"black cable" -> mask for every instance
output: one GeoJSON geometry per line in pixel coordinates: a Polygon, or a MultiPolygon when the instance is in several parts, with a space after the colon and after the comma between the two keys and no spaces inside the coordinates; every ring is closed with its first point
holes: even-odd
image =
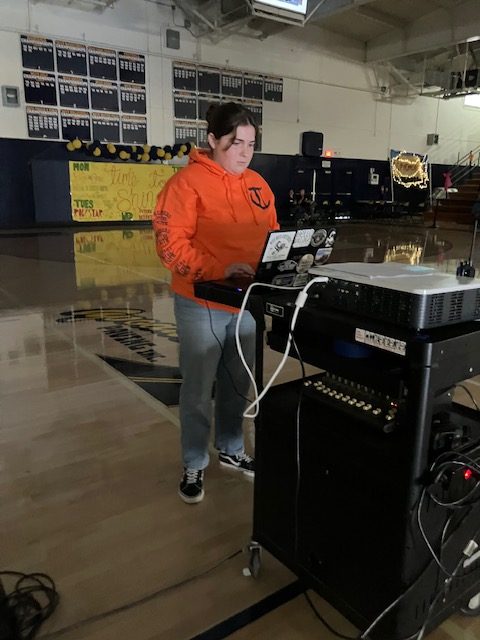
{"type": "Polygon", "coordinates": [[[47,575],[43,573],[35,573],[27,574],[16,571],[5,570],[0,572],[0,576],[17,577],[16,581],[12,591],[5,594],[0,603],[10,611],[15,627],[15,638],[19,640],[29,640],[35,637],[44,621],[53,613],[59,602],[59,596],[53,580],[47,575]]]}
{"type": "MultiPolygon", "coordinates": [[[[435,596],[428,609],[426,617],[422,625],[415,638],[415,640],[422,640],[430,618],[435,607],[439,599],[445,596],[453,579],[457,577],[458,572],[468,557],[464,549],[460,558],[452,573],[447,580],[445,580],[442,587],[435,596]]],[[[479,527],[471,538],[474,542],[476,538],[480,534],[480,529],[479,527]]]]}
{"type": "Polygon", "coordinates": [[[312,602],[307,592],[308,591],[304,591],[304,596],[315,615],[326,628],[334,635],[339,638],[343,640],[357,640],[358,636],[347,636],[342,634],[334,629],[318,611],[312,602]]]}
{"type": "Polygon", "coordinates": [[[301,368],[302,376],[302,380],[305,380],[306,376],[306,373],[304,363],[297,345],[294,337],[292,333],[292,343],[297,354],[299,363],[301,368]]]}
{"type": "Polygon", "coordinates": [[[465,453],[460,451],[447,451],[440,454],[435,460],[430,467],[430,473],[435,469],[435,465],[439,462],[441,458],[447,458],[442,464],[450,463],[459,465],[463,463],[468,465],[473,468],[480,473],[480,461],[477,460],[465,453]],[[447,456],[454,456],[454,458],[448,460],[447,456]]]}
{"type": "MultiPolygon", "coordinates": [[[[432,491],[429,487],[425,486],[422,490],[417,509],[417,521],[421,535],[432,557],[441,570],[451,579],[455,576],[450,571],[446,569],[437,555],[428,539],[421,520],[423,503],[426,495],[435,503],[445,508],[453,510],[467,507],[477,503],[479,499],[469,501],[480,485],[480,481],[477,481],[473,487],[467,494],[458,500],[450,501],[442,501],[433,495],[432,491]]],[[[444,455],[442,454],[434,461],[430,467],[430,472],[437,471],[431,486],[436,486],[447,470],[458,467],[469,469],[473,466],[477,468],[478,466],[475,460],[466,454],[459,452],[459,456],[466,458],[467,462],[453,458],[454,459],[437,462],[444,455]]],[[[440,555],[444,545],[443,534],[442,535],[440,555]]],[[[455,455],[455,452],[451,452],[455,455]]]]}
{"type": "MultiPolygon", "coordinates": [[[[373,622],[359,637],[358,640],[366,640],[372,630],[385,616],[391,610],[403,600],[413,588],[421,577],[422,573],[377,617],[373,622]]],[[[453,464],[461,465],[466,463],[459,460],[443,460],[448,457],[454,455],[465,459],[470,466],[478,466],[477,462],[467,454],[449,451],[441,453],[433,462],[430,467],[430,473],[434,470],[437,465],[443,467],[444,465],[453,464]]],[[[451,573],[443,567],[425,536],[420,525],[420,531],[434,560],[447,575],[449,584],[456,576],[457,568],[451,573]]],[[[415,506],[416,516],[418,518],[422,507],[424,495],[427,489],[425,486],[415,506]]],[[[449,538],[446,538],[446,528],[449,524],[452,516],[450,515],[442,532],[442,541],[440,551],[440,556],[444,546],[449,538]]],[[[422,632],[422,628],[409,638],[420,640],[422,636],[417,635],[422,632]]],[[[439,593],[443,594],[444,588],[443,586],[439,593]]],[[[463,553],[461,561],[465,560],[463,553]]],[[[475,538],[478,534],[480,530],[475,533],[475,538]]],[[[433,600],[437,600],[437,593],[433,600]]],[[[426,619],[424,626],[429,622],[426,619]]]]}
{"type": "MultiPolygon", "coordinates": [[[[296,440],[295,445],[296,467],[296,481],[294,503],[294,557],[297,561],[298,556],[299,534],[299,505],[300,485],[301,475],[300,452],[300,415],[303,396],[303,383],[300,387],[297,404],[296,415],[296,440]]],[[[302,383],[305,379],[306,375],[304,364],[298,346],[292,333],[290,332],[292,340],[292,344],[297,354],[302,373],[302,383]]]]}
{"type": "Polygon", "coordinates": [[[236,385],[232,375],[225,361],[224,354],[224,348],[222,343],[216,334],[213,327],[213,321],[208,301],[205,301],[209,317],[209,322],[211,331],[220,348],[221,352],[220,363],[226,371],[230,379],[233,388],[237,395],[242,398],[248,403],[252,402],[249,398],[243,395],[238,389],[236,385]]]}
{"type": "MultiPolygon", "coordinates": [[[[435,496],[430,488],[426,487],[425,489],[431,500],[440,506],[455,509],[459,509],[476,503],[480,498],[480,493],[474,501],[469,499],[475,494],[480,486],[480,478],[471,489],[462,497],[457,500],[451,501],[450,502],[441,500],[435,496]]],[[[441,468],[432,484],[434,486],[438,483],[445,471],[449,469],[449,464],[471,471],[471,464],[453,460],[442,464],[441,468]]]]}
{"type": "MultiPolygon", "coordinates": [[[[422,492],[419,504],[417,510],[417,521],[420,532],[425,543],[433,559],[438,566],[444,574],[450,578],[454,577],[453,576],[448,569],[445,568],[440,559],[435,552],[430,541],[428,539],[421,520],[421,513],[425,495],[428,495],[425,487],[422,492]]],[[[440,554],[444,545],[442,544],[440,550],[440,554]]]]}
{"type": "Polygon", "coordinates": [[[64,627],[56,631],[43,635],[41,640],[47,640],[61,636],[68,632],[75,630],[84,626],[104,619],[111,616],[145,604],[166,593],[179,588],[185,585],[195,581],[211,573],[228,561],[242,553],[242,548],[227,556],[211,567],[204,571],[162,588],[139,599],[112,609],[103,612],[64,627]]]}

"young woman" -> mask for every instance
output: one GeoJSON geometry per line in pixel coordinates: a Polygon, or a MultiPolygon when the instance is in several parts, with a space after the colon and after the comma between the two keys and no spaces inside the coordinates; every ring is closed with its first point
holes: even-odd
{"type": "MultiPolygon", "coordinates": [[[[252,160],[258,128],[252,113],[241,105],[231,102],[211,107],[207,114],[209,151],[195,149],[190,153],[189,164],[170,179],[158,196],[153,219],[157,251],[164,265],[171,270],[175,313],[179,343],[180,368],[183,380],[180,393],[181,444],[184,470],[178,493],[186,503],[198,503],[204,498],[204,470],[209,464],[209,443],[212,414],[212,390],[215,382],[214,414],[215,442],[220,464],[254,475],[254,460],[245,453],[242,423],[250,381],[237,354],[235,342],[235,328],[238,310],[224,305],[204,301],[194,296],[193,284],[198,281],[227,278],[235,275],[252,276],[268,231],[278,228],[273,193],[263,178],[247,167],[252,160]]],[[[252,315],[245,313],[239,330],[246,361],[253,367],[255,327],[252,315]]]]}

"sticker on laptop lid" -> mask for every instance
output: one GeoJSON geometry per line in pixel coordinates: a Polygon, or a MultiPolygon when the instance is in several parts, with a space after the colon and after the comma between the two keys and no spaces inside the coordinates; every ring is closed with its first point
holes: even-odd
{"type": "Polygon", "coordinates": [[[274,232],[270,234],[269,238],[262,257],[262,262],[267,262],[285,260],[287,259],[289,252],[294,240],[296,232],[294,230],[289,232],[274,232]]]}
{"type": "Polygon", "coordinates": [[[308,228],[306,229],[301,229],[297,230],[293,244],[293,248],[304,247],[309,246],[315,229],[308,228]]]}

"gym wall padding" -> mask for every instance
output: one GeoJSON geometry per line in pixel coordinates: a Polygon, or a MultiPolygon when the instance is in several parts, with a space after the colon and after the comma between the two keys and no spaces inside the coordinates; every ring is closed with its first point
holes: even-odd
{"type": "Polygon", "coordinates": [[[32,227],[36,225],[31,166],[31,159],[42,153],[52,144],[51,142],[10,139],[0,139],[0,228],[11,228],[32,227]]]}
{"type": "MultiPolygon", "coordinates": [[[[0,139],[0,229],[58,225],[75,225],[71,219],[68,168],[68,160],[85,161],[85,154],[81,152],[68,152],[63,142],[53,142],[10,139],[0,139]]],[[[367,184],[369,169],[373,166],[383,182],[390,186],[389,164],[387,160],[373,160],[341,158],[308,158],[297,155],[255,154],[251,166],[265,178],[274,192],[280,219],[287,210],[289,189],[305,188],[307,192],[311,191],[313,168],[317,169],[317,194],[329,191],[325,196],[317,195],[317,201],[343,199],[346,206],[351,201],[380,199],[380,186],[367,184]],[[339,196],[344,189],[347,180],[351,196],[339,196]],[[332,171],[322,185],[321,170],[332,171]],[[327,159],[330,163],[330,168],[321,167],[327,159]]],[[[444,165],[432,165],[432,187],[443,186],[443,173],[448,167],[444,165]]],[[[412,196],[411,191],[401,187],[395,187],[396,201],[409,200],[412,196]]],[[[428,197],[428,190],[424,190],[415,197],[428,197]]]]}

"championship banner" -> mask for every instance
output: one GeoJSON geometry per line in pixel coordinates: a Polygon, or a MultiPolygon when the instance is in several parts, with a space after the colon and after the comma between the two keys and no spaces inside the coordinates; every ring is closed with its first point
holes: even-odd
{"type": "Polygon", "coordinates": [[[103,162],[81,162],[69,161],[70,188],[72,220],[78,222],[143,221],[151,219],[157,196],[169,178],[181,167],[165,165],[142,164],[138,165],[130,163],[126,164],[103,162]]]}

